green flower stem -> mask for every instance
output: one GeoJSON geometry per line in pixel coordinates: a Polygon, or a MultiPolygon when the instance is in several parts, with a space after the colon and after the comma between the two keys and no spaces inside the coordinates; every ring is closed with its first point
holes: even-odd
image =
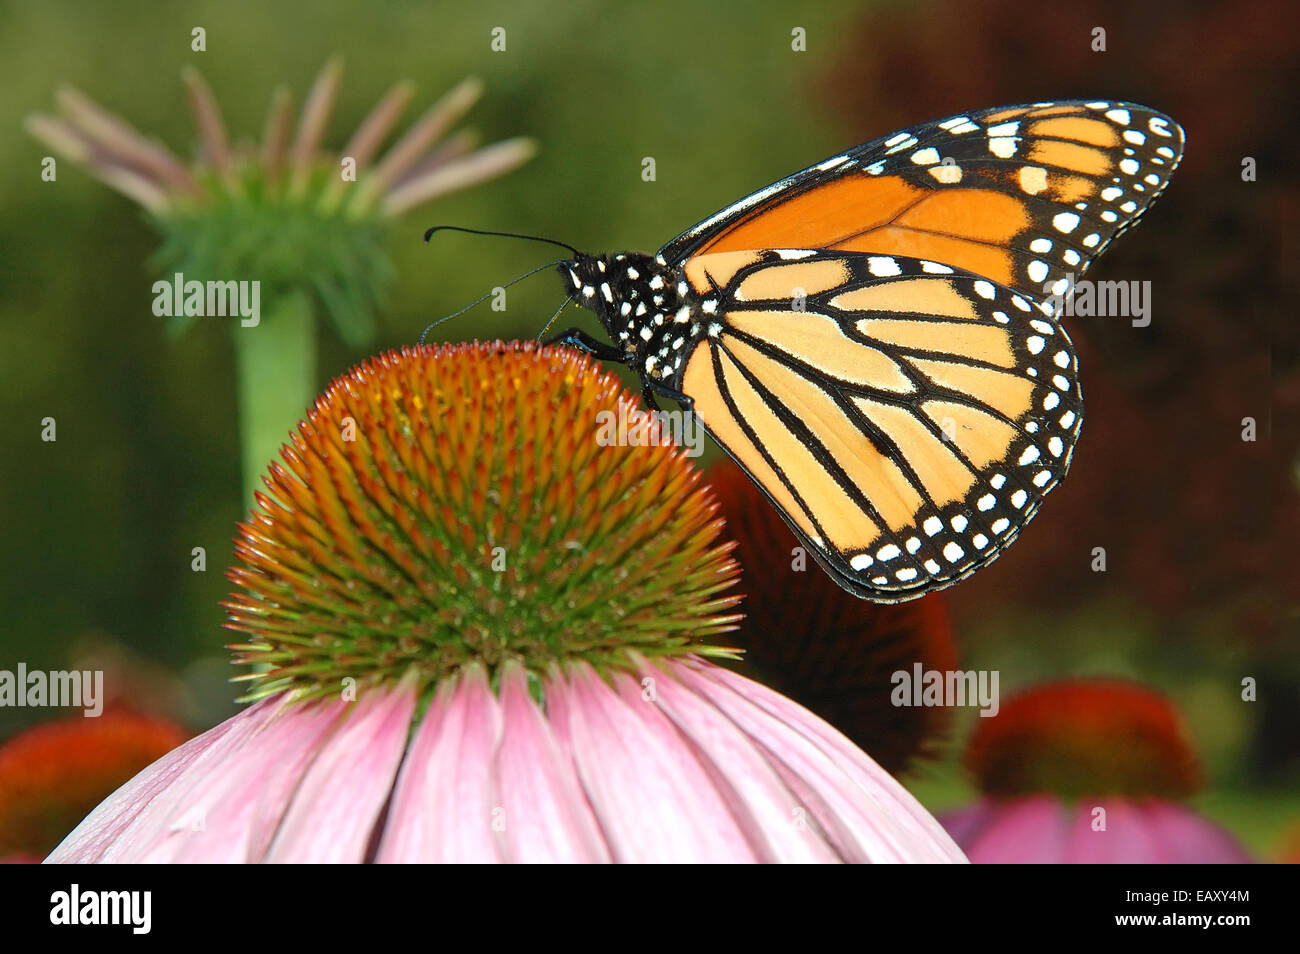
{"type": "Polygon", "coordinates": [[[236,364],[238,412],[241,443],[243,484],[245,504],[252,505],[254,490],[263,489],[262,477],[271,461],[279,459],[279,450],[305,413],[316,392],[316,332],[314,315],[308,297],[301,293],[291,293],[270,304],[257,326],[245,327],[237,323],[232,328],[236,364]]]}

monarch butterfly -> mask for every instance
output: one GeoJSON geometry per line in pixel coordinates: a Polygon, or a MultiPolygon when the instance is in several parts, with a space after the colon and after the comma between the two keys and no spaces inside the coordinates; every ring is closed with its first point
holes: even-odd
{"type": "Polygon", "coordinates": [[[1132,225],[1163,190],[1182,156],[1183,131],[1171,118],[1143,106],[1118,102],[1063,101],[991,108],[916,126],[834,156],[735,202],[674,238],[654,256],[629,252],[565,259],[558,267],[571,297],[597,314],[612,344],[572,328],[551,340],[633,368],[653,409],[658,396],[679,401],[761,488],[821,565],[848,592],[878,602],[900,602],[951,585],[993,560],[1016,537],[1067,471],[1083,418],[1073,345],[1058,320],[1060,299],[1113,238],[1132,225]]]}

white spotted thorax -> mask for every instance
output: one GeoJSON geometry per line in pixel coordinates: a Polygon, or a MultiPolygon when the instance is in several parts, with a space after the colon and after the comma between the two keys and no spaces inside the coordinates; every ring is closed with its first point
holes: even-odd
{"type": "Polygon", "coordinates": [[[676,390],[685,359],[695,343],[710,332],[709,310],[717,308],[717,299],[700,300],[691,294],[684,273],[655,257],[641,253],[624,252],[598,256],[580,256],[558,266],[567,289],[577,303],[594,311],[616,347],[624,352],[628,366],[676,390]]]}

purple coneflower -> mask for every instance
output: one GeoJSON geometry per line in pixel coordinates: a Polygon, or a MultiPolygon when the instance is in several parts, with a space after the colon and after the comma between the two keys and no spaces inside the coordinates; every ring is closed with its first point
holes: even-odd
{"type": "Polygon", "coordinates": [[[1252,860],[1230,834],[1179,802],[1201,786],[1201,770],[1173,706],[1161,696],[1140,686],[1116,680],[1089,679],[1048,684],[1027,691],[1003,703],[998,716],[980,721],[968,747],[966,760],[985,797],[975,805],[944,815],[942,821],[974,863],[1244,863],[1252,860]]]}
{"type": "Polygon", "coordinates": [[[599,412],[625,413],[634,400],[613,378],[573,351],[500,343],[403,350],[370,360],[336,381],[312,408],[256,498],[260,508],[240,530],[229,626],[250,636],[235,648],[255,705],[157,761],[102,804],[51,854],[50,861],[526,861],[964,861],[948,835],[898,783],[836,730],[790,700],[710,661],[733,653],[708,641],[736,626],[735,567],[712,494],[681,452],[665,446],[602,446],[597,440],[599,412]]]}

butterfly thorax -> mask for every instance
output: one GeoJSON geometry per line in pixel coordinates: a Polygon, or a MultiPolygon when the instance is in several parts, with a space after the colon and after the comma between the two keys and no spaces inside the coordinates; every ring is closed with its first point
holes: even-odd
{"type": "Polygon", "coordinates": [[[697,299],[690,294],[691,289],[681,271],[652,256],[631,251],[600,256],[584,256],[562,263],[559,268],[568,289],[578,303],[596,313],[614,345],[627,355],[627,363],[632,369],[674,386],[694,343],[705,333],[697,299]]]}

